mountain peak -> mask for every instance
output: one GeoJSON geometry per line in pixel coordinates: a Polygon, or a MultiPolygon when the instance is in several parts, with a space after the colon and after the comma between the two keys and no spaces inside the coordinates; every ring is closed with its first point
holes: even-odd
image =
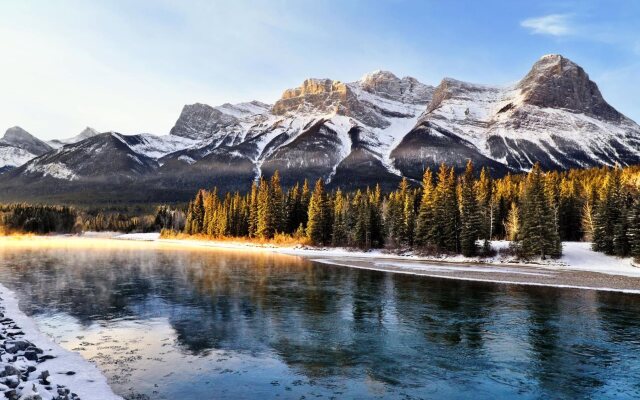
{"type": "Polygon", "coordinates": [[[432,98],[434,87],[423,84],[413,77],[404,77],[401,79],[391,72],[382,70],[376,70],[363,76],[357,83],[361,88],[367,92],[392,100],[416,104],[427,104],[432,98]]]}
{"type": "Polygon", "coordinates": [[[546,108],[559,108],[568,110],[573,112],[584,113],[600,119],[619,121],[623,116],[607,103],[603,98],[596,84],[591,80],[583,68],[564,56],[557,54],[550,54],[542,57],[534,64],[528,74],[516,85],[522,92],[524,103],[546,108]]]}
{"type": "Polygon", "coordinates": [[[336,112],[341,103],[345,103],[352,94],[347,85],[341,82],[325,78],[325,79],[310,78],[305,80],[299,87],[285,90],[280,99],[273,105],[272,112],[277,115],[282,115],[288,112],[304,112],[309,111],[332,112],[336,112]]]}
{"type": "Polygon", "coordinates": [[[12,127],[7,129],[2,139],[9,140],[11,140],[16,138],[35,137],[19,126],[14,126],[12,127]]]}
{"type": "Polygon", "coordinates": [[[35,155],[41,155],[52,149],[48,144],[40,140],[19,126],[15,126],[8,129],[0,141],[5,144],[25,150],[35,155]]]}
{"type": "Polygon", "coordinates": [[[170,132],[171,135],[185,137],[191,139],[207,139],[212,138],[223,128],[234,125],[238,123],[238,119],[234,116],[206,104],[198,103],[185,105],[175,125],[170,132]]]}
{"type": "Polygon", "coordinates": [[[101,133],[91,127],[87,127],[76,136],[74,137],[75,141],[80,141],[97,135],[101,133]]]}

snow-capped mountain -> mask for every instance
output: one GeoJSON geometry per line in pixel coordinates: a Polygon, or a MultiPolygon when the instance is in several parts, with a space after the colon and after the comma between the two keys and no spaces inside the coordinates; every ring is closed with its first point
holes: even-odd
{"type": "Polygon", "coordinates": [[[101,133],[91,127],[87,127],[77,135],[73,137],[65,139],[55,139],[48,142],[50,146],[57,149],[67,144],[71,144],[79,142],[92,137],[100,134],[101,133]]]}
{"type": "Polygon", "coordinates": [[[381,180],[396,184],[400,178],[394,171],[389,157],[392,149],[413,126],[431,99],[433,87],[422,84],[412,78],[399,78],[389,72],[377,71],[355,82],[345,83],[328,79],[307,79],[299,87],[286,90],[278,101],[272,106],[254,102],[231,106],[211,107],[200,104],[185,106],[171,134],[207,140],[207,145],[175,153],[160,160],[163,165],[160,170],[163,176],[179,175],[181,181],[212,182],[212,170],[226,182],[249,182],[261,174],[270,175],[276,170],[280,171],[285,184],[305,178],[313,180],[323,178],[337,185],[361,185],[381,180]],[[357,165],[365,168],[361,177],[353,179],[352,169],[357,165]]]}
{"type": "Polygon", "coordinates": [[[8,129],[0,140],[0,172],[5,172],[17,167],[40,155],[52,150],[51,146],[38,139],[20,127],[16,126],[8,129]]]}
{"type": "MultiPolygon", "coordinates": [[[[477,167],[487,167],[495,175],[529,169],[537,160],[547,169],[640,163],[640,127],[608,104],[583,69],[561,55],[549,55],[541,58],[519,83],[503,87],[474,84],[446,78],[435,88],[408,77],[400,78],[387,71],[375,71],[354,82],[346,83],[329,79],[307,79],[300,86],[286,90],[272,106],[256,101],[214,107],[198,103],[185,106],[170,134],[163,136],[144,134],[128,136],[112,132],[100,134],[87,130],[75,138],[59,142],[64,145],[28,162],[21,167],[0,176],[0,197],[22,192],[37,193],[51,186],[63,193],[66,185],[80,192],[93,184],[109,185],[125,183],[137,187],[143,199],[186,199],[199,187],[217,186],[223,190],[243,189],[260,175],[268,176],[278,169],[286,185],[300,180],[321,178],[334,187],[354,188],[381,183],[385,189],[394,187],[403,175],[418,181],[426,167],[437,168],[442,161],[461,170],[468,159],[472,159],[477,167]]],[[[107,197],[116,195],[111,185],[107,197]]]]}
{"type": "Polygon", "coordinates": [[[527,170],[537,161],[546,169],[561,169],[620,164],[625,165],[640,163],[640,127],[634,122],[618,112],[605,101],[595,83],[591,81],[583,69],[571,61],[559,55],[548,55],[541,58],[521,81],[512,86],[496,87],[473,84],[445,78],[435,90],[433,99],[417,125],[394,151],[395,164],[405,175],[417,177],[425,164],[416,160],[432,159],[436,164],[442,159],[441,144],[451,150],[447,143],[453,140],[463,144],[476,153],[474,160],[485,158],[517,170],[527,170]]]}

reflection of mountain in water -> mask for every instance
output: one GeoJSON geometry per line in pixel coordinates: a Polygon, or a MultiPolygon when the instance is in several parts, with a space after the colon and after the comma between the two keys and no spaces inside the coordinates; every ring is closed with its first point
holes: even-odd
{"type": "Polygon", "coordinates": [[[495,394],[524,393],[534,396],[590,397],[607,392],[607,381],[616,375],[638,370],[637,358],[626,359],[620,354],[640,354],[640,344],[627,338],[639,336],[640,324],[636,320],[640,306],[637,298],[593,292],[507,286],[434,279],[318,265],[300,258],[264,253],[243,253],[228,251],[162,251],[129,249],[116,251],[89,251],[67,250],[4,252],[0,277],[6,285],[18,290],[23,310],[28,313],[67,312],[87,326],[98,320],[168,318],[184,352],[197,355],[216,349],[274,356],[309,377],[361,377],[401,388],[437,387],[439,397],[465,393],[495,394]]]}

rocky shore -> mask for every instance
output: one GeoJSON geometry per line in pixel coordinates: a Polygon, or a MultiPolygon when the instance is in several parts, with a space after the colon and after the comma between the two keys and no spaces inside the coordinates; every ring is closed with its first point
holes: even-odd
{"type": "MultiPolygon", "coordinates": [[[[0,390],[7,399],[14,400],[79,400],[79,396],[64,385],[56,383],[56,378],[42,365],[46,361],[52,359],[53,355],[47,353],[30,341],[25,339],[25,334],[20,326],[12,319],[5,316],[5,307],[0,305],[0,390]]],[[[64,374],[75,375],[75,371],[68,370],[64,374]]]]}
{"type": "Polygon", "coordinates": [[[0,284],[0,393],[5,395],[0,397],[12,400],[123,400],[120,396],[115,395],[108,385],[106,379],[95,366],[82,358],[80,354],[63,349],[39,331],[34,321],[19,310],[17,300],[11,291],[0,284]]]}

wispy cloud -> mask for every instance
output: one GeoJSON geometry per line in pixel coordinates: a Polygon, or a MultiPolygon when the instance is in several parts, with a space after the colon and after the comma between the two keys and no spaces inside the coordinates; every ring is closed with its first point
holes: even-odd
{"type": "Polygon", "coordinates": [[[521,21],[520,25],[525,28],[529,29],[532,34],[537,34],[557,36],[566,36],[572,34],[572,30],[570,18],[570,15],[566,14],[551,14],[546,16],[530,18],[521,21]]]}

